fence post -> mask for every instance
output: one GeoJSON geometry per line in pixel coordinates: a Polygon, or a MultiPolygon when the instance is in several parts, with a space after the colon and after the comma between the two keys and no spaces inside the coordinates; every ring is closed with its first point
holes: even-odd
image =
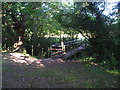
{"type": "Polygon", "coordinates": [[[43,49],[42,47],[41,58],[43,58],[43,56],[44,50],[43,52],[44,47],[43,49]]]}
{"type": "Polygon", "coordinates": [[[33,44],[32,46],[32,57],[33,55],[33,44]]]}
{"type": "Polygon", "coordinates": [[[63,54],[65,54],[65,46],[63,41],[61,41],[61,43],[63,54]]]}
{"type": "Polygon", "coordinates": [[[50,55],[52,58],[52,46],[50,46],[50,55]]]}
{"type": "Polygon", "coordinates": [[[48,48],[48,58],[49,56],[49,52],[50,50],[48,46],[48,48]]]}

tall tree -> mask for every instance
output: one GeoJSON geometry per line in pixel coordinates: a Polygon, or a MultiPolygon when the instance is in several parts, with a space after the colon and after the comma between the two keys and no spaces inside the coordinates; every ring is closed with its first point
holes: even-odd
{"type": "Polygon", "coordinates": [[[14,43],[14,51],[18,51],[18,50],[22,51],[23,49],[24,42],[25,38],[24,33],[25,35],[25,29],[26,15],[23,13],[19,12],[19,11],[18,7],[16,10],[17,5],[18,6],[20,5],[17,3],[4,3],[3,6],[3,18],[2,16],[3,20],[2,21],[4,26],[6,26],[9,31],[13,33],[14,37],[12,38],[14,43]],[[10,21],[12,22],[9,22],[10,21]]]}

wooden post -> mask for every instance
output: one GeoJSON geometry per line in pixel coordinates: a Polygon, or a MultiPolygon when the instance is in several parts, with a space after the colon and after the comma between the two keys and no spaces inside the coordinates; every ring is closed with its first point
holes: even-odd
{"type": "Polygon", "coordinates": [[[33,44],[32,46],[32,57],[33,55],[33,44]]]}
{"type": "Polygon", "coordinates": [[[64,54],[66,54],[66,49],[64,44],[64,54]]]}
{"type": "Polygon", "coordinates": [[[48,58],[49,56],[49,52],[50,50],[48,46],[48,48],[48,58]]]}
{"type": "Polygon", "coordinates": [[[63,49],[64,44],[63,41],[61,41],[62,51],[63,49]]]}
{"type": "Polygon", "coordinates": [[[43,58],[43,52],[44,52],[42,47],[41,58],[43,58]]]}
{"type": "Polygon", "coordinates": [[[65,46],[63,40],[61,42],[62,50],[64,53],[62,54],[65,54],[65,46]]]}
{"type": "Polygon", "coordinates": [[[52,58],[52,46],[50,46],[50,55],[52,58]]]}

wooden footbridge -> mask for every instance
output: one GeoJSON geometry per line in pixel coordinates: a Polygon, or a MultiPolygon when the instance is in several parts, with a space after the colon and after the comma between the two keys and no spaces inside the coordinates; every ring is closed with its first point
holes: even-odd
{"type": "Polygon", "coordinates": [[[65,58],[65,59],[76,54],[77,53],[78,53],[84,49],[84,47],[88,44],[83,44],[82,45],[81,40],[77,39],[79,40],[75,40],[67,42],[63,42],[63,41],[60,43],[55,44],[50,46],[50,51],[51,57],[60,58],[65,58]]]}

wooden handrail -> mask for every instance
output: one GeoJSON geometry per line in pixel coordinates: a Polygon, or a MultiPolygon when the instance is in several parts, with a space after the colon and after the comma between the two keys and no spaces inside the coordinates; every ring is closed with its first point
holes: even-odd
{"type": "Polygon", "coordinates": [[[49,50],[51,51],[51,56],[61,53],[66,53],[66,46],[73,45],[79,43],[78,41],[80,40],[72,40],[74,41],[64,42],[59,43],[52,45],[51,45],[49,50]],[[58,51],[55,53],[53,53],[53,51],[58,51]]]}

